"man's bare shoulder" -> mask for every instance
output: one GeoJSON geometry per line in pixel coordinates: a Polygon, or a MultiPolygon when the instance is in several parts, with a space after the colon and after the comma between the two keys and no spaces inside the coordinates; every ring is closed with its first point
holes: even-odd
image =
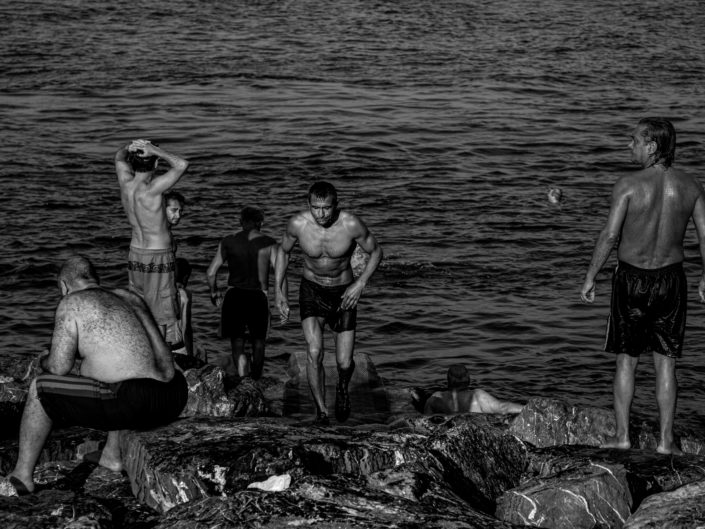
{"type": "Polygon", "coordinates": [[[349,233],[357,234],[367,228],[361,218],[355,214],[347,211],[341,210],[339,214],[339,221],[345,228],[349,233]]]}

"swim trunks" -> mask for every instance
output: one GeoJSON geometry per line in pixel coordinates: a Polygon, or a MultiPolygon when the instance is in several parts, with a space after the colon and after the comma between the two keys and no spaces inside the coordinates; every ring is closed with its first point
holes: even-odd
{"type": "Polygon", "coordinates": [[[245,289],[232,287],[227,290],[222,306],[221,315],[221,325],[222,337],[242,337],[248,329],[252,339],[266,339],[270,316],[268,300],[266,295],[261,289],[245,289]]]}
{"type": "Polygon", "coordinates": [[[36,382],[38,397],[46,413],[57,426],[80,426],[107,431],[125,429],[145,429],[170,422],[178,417],[187,402],[188,388],[183,374],[176,369],[174,376],[170,382],[162,382],[149,378],[132,379],[116,383],[106,383],[82,376],[42,374],[37,377],[36,382]]]}
{"type": "Polygon", "coordinates": [[[175,280],[175,260],[172,249],[148,250],[137,248],[131,246],[128,258],[128,273],[130,289],[139,294],[146,302],[157,324],[170,326],[175,322],[179,313],[178,296],[175,280]]]}
{"type": "Polygon", "coordinates": [[[332,330],[336,332],[355,330],[356,324],[357,308],[345,310],[341,309],[342,296],[350,285],[335,286],[331,287],[323,286],[302,277],[299,293],[300,316],[302,321],[310,317],[322,317],[332,330]]]}
{"type": "Polygon", "coordinates": [[[657,269],[642,269],[620,261],[614,273],[610,316],[608,322],[605,350],[609,352],[622,353],[632,356],[638,356],[643,352],[654,352],[677,359],[681,356],[686,319],[687,295],[687,282],[681,262],[657,269]]]}

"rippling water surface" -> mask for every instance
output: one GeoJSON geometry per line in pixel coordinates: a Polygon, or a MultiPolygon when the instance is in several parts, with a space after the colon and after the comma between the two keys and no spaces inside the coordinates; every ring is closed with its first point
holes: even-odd
{"type": "MultiPolygon", "coordinates": [[[[600,277],[595,305],[582,305],[578,293],[596,236],[606,216],[611,185],[620,173],[631,170],[626,144],[633,125],[644,115],[670,116],[679,132],[678,166],[697,173],[703,168],[705,15],[698,1],[625,3],[615,0],[598,0],[592,3],[495,1],[218,1],[86,2],[58,0],[50,4],[20,0],[2,8],[0,116],[3,124],[0,175],[3,194],[0,239],[0,345],[7,361],[38,352],[49,344],[58,294],[54,278],[56,264],[75,251],[92,257],[106,285],[124,285],[130,231],[121,205],[112,160],[114,152],[131,138],[148,137],[191,160],[191,168],[178,187],[188,200],[187,215],[177,229],[179,253],[193,263],[195,341],[210,351],[228,351],[228,344],[216,339],[217,315],[209,304],[205,271],[221,237],[236,229],[240,207],[253,203],[266,209],[265,229],[279,239],[289,216],[306,206],[306,189],[315,179],[326,179],[338,186],[342,207],[359,213],[382,244],[386,258],[368,286],[360,307],[357,351],[369,353],[387,383],[403,386],[440,385],[449,364],[461,361],[473,368],[476,381],[500,397],[520,399],[536,395],[561,397],[580,404],[610,406],[613,357],[601,351],[610,290],[608,267],[600,277]],[[565,200],[555,206],[545,199],[549,185],[562,188],[565,200]]],[[[705,313],[695,299],[700,266],[694,230],[689,228],[686,269],[692,287],[685,351],[679,366],[679,423],[704,429],[705,313]]],[[[271,370],[283,365],[287,353],[305,348],[298,322],[272,329],[267,364],[271,370]]],[[[635,410],[654,415],[652,360],[646,357],[639,372],[635,410]]],[[[292,288],[297,288],[301,258],[297,253],[291,268],[292,288]]]]}

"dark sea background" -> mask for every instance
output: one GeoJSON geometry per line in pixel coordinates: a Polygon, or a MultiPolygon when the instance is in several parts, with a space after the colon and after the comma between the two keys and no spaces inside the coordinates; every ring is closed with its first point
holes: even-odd
{"type": "MultiPolygon", "coordinates": [[[[602,351],[614,254],[599,277],[595,305],[581,304],[579,291],[597,234],[607,216],[611,187],[619,175],[634,169],[626,145],[639,118],[655,114],[671,118],[678,132],[676,166],[703,177],[705,117],[705,10],[699,0],[624,2],[614,0],[576,2],[552,0],[404,1],[343,0],[237,1],[20,1],[2,3],[0,116],[2,125],[0,148],[0,347],[7,366],[49,347],[59,293],[54,279],[58,264],[75,252],[92,258],[106,286],[125,286],[130,230],[121,203],[113,163],[114,151],[134,138],[148,138],[189,159],[191,167],[177,187],[187,198],[186,215],[176,229],[180,254],[192,263],[193,320],[197,345],[215,356],[229,352],[229,343],[217,339],[218,314],[209,302],[205,271],[222,237],[238,229],[238,213],[244,205],[261,205],[266,215],[264,230],[279,239],[291,214],[306,208],[306,190],[314,180],[327,179],[338,188],[342,207],[359,215],[377,237],[386,255],[360,302],[357,351],[369,354],[387,386],[432,388],[443,384],[447,366],[461,362],[471,368],[475,382],[498,397],[523,401],[532,396],[557,397],[574,404],[611,407],[614,357],[602,351]],[[554,185],[563,190],[561,204],[548,203],[547,190],[554,185]]],[[[684,353],[678,364],[680,391],[676,424],[705,431],[705,308],[696,302],[700,259],[693,225],[687,233],[686,262],[690,301],[684,353]]],[[[296,304],[301,257],[297,247],[290,268],[292,323],[271,330],[265,372],[282,373],[290,352],[305,350],[296,304]]],[[[652,358],[645,355],[639,368],[634,412],[656,418],[652,358]]]]}

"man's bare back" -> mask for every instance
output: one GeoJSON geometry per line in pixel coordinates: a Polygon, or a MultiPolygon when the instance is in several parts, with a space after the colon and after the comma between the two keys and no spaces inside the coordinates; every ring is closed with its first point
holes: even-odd
{"type": "Polygon", "coordinates": [[[171,248],[171,238],[164,206],[162,194],[175,185],[187,169],[189,164],[185,159],[167,152],[145,140],[136,140],[117,151],[115,158],[115,166],[121,191],[121,200],[132,229],[131,246],[135,248],[154,250],[171,248]],[[170,169],[162,175],[154,176],[157,159],[164,159],[169,163],[170,169]],[[142,164],[143,160],[155,160],[152,165],[142,164]],[[138,159],[134,158],[134,153],[140,153],[138,159]]]}
{"type": "Polygon", "coordinates": [[[168,346],[161,338],[159,331],[142,300],[136,295],[124,290],[110,291],[97,286],[70,293],[63,298],[57,309],[56,324],[52,341],[52,352],[56,361],[72,362],[76,351],[82,360],[80,372],[83,376],[109,383],[138,378],[151,378],[161,381],[169,381],[173,375],[173,366],[168,346]]]}
{"type": "Polygon", "coordinates": [[[615,194],[619,194],[618,199],[627,201],[618,252],[618,256],[620,260],[644,269],[655,269],[684,261],[683,238],[697,201],[702,199],[703,188],[696,179],[672,167],[667,168],[661,165],[655,165],[624,177],[616,185],[615,194]]]}

